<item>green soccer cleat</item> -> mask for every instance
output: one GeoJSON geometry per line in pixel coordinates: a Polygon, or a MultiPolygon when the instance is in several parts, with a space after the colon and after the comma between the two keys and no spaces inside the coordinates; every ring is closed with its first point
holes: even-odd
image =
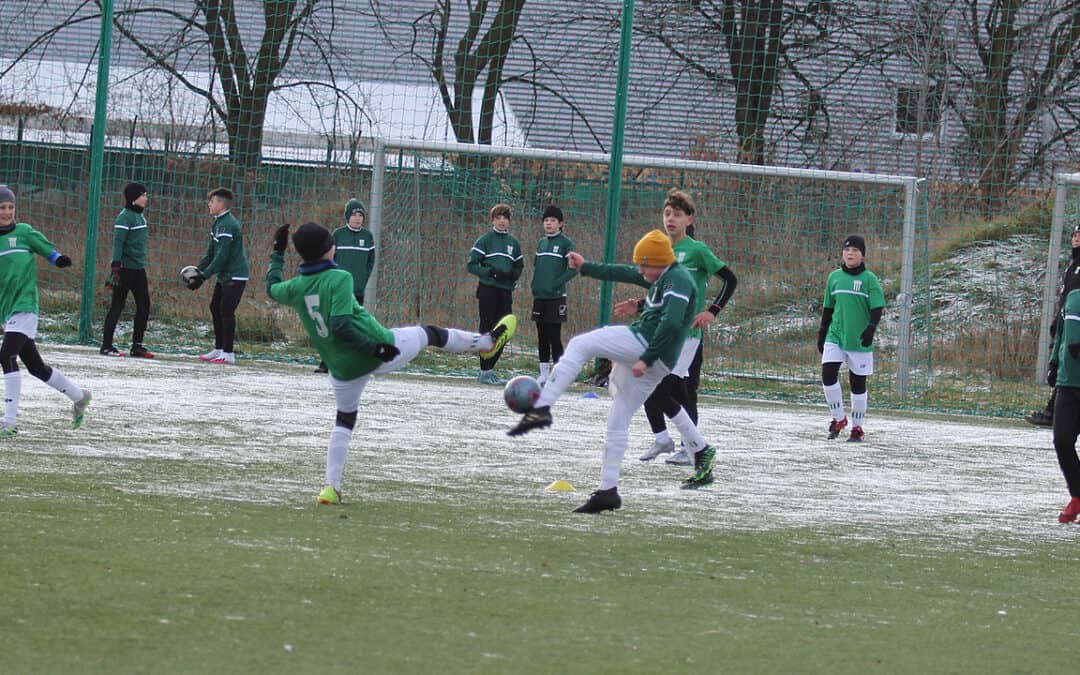
{"type": "Polygon", "coordinates": [[[689,478],[683,481],[681,487],[684,489],[695,489],[709,485],[714,481],[713,470],[716,451],[712,446],[707,446],[694,454],[694,474],[689,478]]]}
{"type": "Polygon", "coordinates": [[[517,321],[514,315],[510,314],[503,317],[489,333],[494,343],[492,349],[480,352],[480,356],[485,359],[489,359],[499,352],[512,337],[516,331],[517,321]]]}
{"type": "Polygon", "coordinates": [[[16,436],[18,432],[16,427],[12,426],[0,426],[0,439],[9,438],[16,436]]]}
{"type": "Polygon", "coordinates": [[[91,401],[91,392],[87,389],[83,389],[83,397],[78,401],[73,404],[73,415],[71,425],[71,429],[78,429],[84,424],[86,410],[91,401]]]}
{"type": "Polygon", "coordinates": [[[341,505],[341,493],[331,485],[327,485],[320,493],[317,498],[317,504],[336,505],[341,505]]]}

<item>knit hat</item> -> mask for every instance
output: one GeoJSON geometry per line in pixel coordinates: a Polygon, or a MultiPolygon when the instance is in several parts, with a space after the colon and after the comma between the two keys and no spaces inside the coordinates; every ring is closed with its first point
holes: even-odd
{"type": "Polygon", "coordinates": [[[10,202],[11,203],[15,203],[15,196],[12,190],[6,185],[0,185],[0,203],[10,202]]]}
{"type": "Polygon", "coordinates": [[[147,189],[141,184],[133,182],[127,184],[123,189],[123,194],[125,201],[125,205],[130,206],[134,203],[134,201],[147,192],[147,189]]]}
{"type": "Polygon", "coordinates": [[[635,246],[633,254],[633,260],[635,264],[653,267],[665,267],[675,262],[675,255],[669,238],[663,232],[654,229],[641,238],[635,246]]]}
{"type": "Polygon", "coordinates": [[[1080,232],[1080,221],[1079,219],[1074,227],[1073,234],[1080,232]]]}
{"type": "Polygon", "coordinates": [[[859,249],[861,253],[865,256],[866,252],[866,247],[865,240],[860,235],[849,235],[844,241],[842,248],[846,248],[850,246],[859,249]]]}
{"type": "Polygon", "coordinates": [[[560,222],[564,222],[564,215],[560,208],[554,205],[548,205],[543,213],[542,219],[546,219],[550,217],[554,217],[560,222]]]}
{"type": "Polygon", "coordinates": [[[366,218],[366,209],[362,201],[356,198],[352,198],[346,203],[344,211],[345,222],[348,222],[353,214],[358,211],[366,218]]]}
{"type": "Polygon", "coordinates": [[[319,260],[334,244],[333,237],[327,229],[317,223],[309,222],[299,227],[292,236],[293,244],[300,256],[307,262],[319,260]]]}

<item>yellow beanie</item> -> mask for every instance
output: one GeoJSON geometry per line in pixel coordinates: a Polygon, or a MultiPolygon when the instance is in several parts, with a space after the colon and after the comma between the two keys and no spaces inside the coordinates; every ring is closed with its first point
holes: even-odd
{"type": "Polygon", "coordinates": [[[663,232],[654,229],[641,238],[634,248],[633,257],[634,264],[655,267],[665,267],[675,262],[675,255],[669,238],[663,232]]]}

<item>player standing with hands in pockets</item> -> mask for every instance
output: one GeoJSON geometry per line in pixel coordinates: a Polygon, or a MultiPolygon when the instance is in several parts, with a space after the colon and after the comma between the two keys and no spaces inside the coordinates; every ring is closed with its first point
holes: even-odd
{"type": "Polygon", "coordinates": [[[818,352],[822,354],[822,381],[825,398],[832,414],[828,432],[828,439],[836,439],[849,422],[844,412],[842,387],[839,382],[839,369],[844,362],[848,365],[849,373],[852,425],[848,441],[861,442],[864,438],[864,424],[868,401],[867,377],[873,373],[873,340],[886,302],[877,277],[864,266],[866,247],[865,240],[859,235],[849,235],[843,242],[841,267],[831,272],[827,280],[817,343],[818,352]]]}
{"type": "MultiPolygon", "coordinates": [[[[509,205],[500,203],[492,207],[489,214],[493,229],[477,239],[470,250],[467,265],[468,271],[478,277],[476,296],[478,302],[479,322],[478,330],[482,333],[490,331],[501,317],[512,313],[512,303],[513,289],[524,268],[523,256],[519,242],[508,232],[512,213],[509,205]]],[[[501,354],[500,350],[488,356],[481,356],[477,383],[499,385],[504,384],[494,372],[494,366],[501,354]]]]}

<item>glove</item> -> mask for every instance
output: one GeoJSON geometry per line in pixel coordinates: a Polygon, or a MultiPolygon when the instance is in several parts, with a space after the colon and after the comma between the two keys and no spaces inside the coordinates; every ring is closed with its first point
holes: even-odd
{"type": "Polygon", "coordinates": [[[828,330],[827,328],[821,328],[818,333],[817,342],[817,349],[819,353],[823,353],[825,343],[828,330]]]}
{"type": "Polygon", "coordinates": [[[1070,343],[1067,348],[1070,355],[1075,359],[1080,359],[1080,342],[1076,343],[1070,343]]]}
{"type": "Polygon", "coordinates": [[[290,224],[286,224],[278,227],[274,234],[273,251],[279,254],[283,254],[287,251],[290,224]]]}
{"type": "Polygon", "coordinates": [[[400,350],[394,345],[386,343],[380,343],[375,348],[373,352],[373,356],[383,362],[390,362],[400,354],[400,350]]]}
{"type": "Polygon", "coordinates": [[[119,285],[119,275],[122,268],[122,263],[119,261],[113,261],[111,264],[111,272],[105,283],[105,286],[108,290],[119,285]]]}
{"type": "Polygon", "coordinates": [[[72,260],[67,255],[61,255],[57,257],[55,262],[55,266],[59,268],[66,268],[72,266],[72,260]]]}
{"type": "Polygon", "coordinates": [[[876,329],[876,324],[869,324],[864,330],[861,335],[860,340],[863,347],[869,347],[872,343],[876,329]]]}
{"type": "Polygon", "coordinates": [[[499,281],[508,281],[509,279],[508,274],[493,269],[490,273],[490,277],[494,280],[499,281]]]}
{"type": "Polygon", "coordinates": [[[197,276],[192,279],[188,284],[188,288],[191,290],[196,290],[201,287],[206,278],[201,272],[197,276]]]}
{"type": "Polygon", "coordinates": [[[1054,363],[1049,365],[1046,376],[1048,386],[1052,387],[1056,387],[1056,382],[1058,370],[1058,364],[1054,363]]]}

